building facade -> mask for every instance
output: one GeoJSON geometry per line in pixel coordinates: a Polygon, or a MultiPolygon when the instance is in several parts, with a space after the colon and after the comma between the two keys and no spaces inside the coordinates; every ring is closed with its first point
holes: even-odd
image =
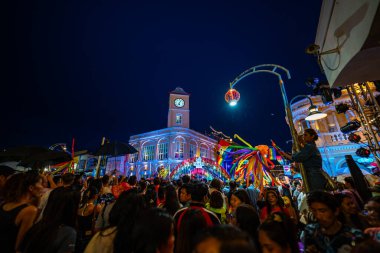
{"type": "Polygon", "coordinates": [[[188,159],[196,157],[200,157],[215,160],[214,152],[217,141],[209,137],[190,129],[190,94],[186,93],[182,88],[178,87],[169,94],[169,104],[167,128],[153,131],[136,135],[130,137],[129,143],[136,148],[139,152],[135,154],[129,155],[124,168],[125,176],[136,175],[138,178],[143,177],[150,177],[160,175],[164,177],[168,176],[173,169],[179,164],[188,159]]]}
{"type": "MultiPolygon", "coordinates": [[[[309,112],[308,109],[310,106],[308,99],[304,99],[292,104],[291,108],[293,113],[294,122],[296,129],[299,134],[302,134],[304,129],[309,128],[313,128],[318,132],[319,138],[316,143],[321,153],[323,160],[323,167],[330,176],[337,176],[341,174],[349,173],[345,159],[345,155],[352,155],[354,159],[361,169],[371,173],[375,165],[372,155],[367,158],[357,156],[355,152],[358,148],[365,147],[366,138],[362,132],[362,127],[358,129],[355,133],[361,137],[361,143],[357,144],[357,143],[350,142],[348,138],[349,134],[345,134],[340,131],[340,128],[344,126],[349,122],[356,119],[360,120],[357,114],[352,108],[352,107],[344,113],[337,113],[335,106],[339,104],[344,104],[351,105],[351,101],[346,89],[342,89],[342,94],[339,98],[335,98],[333,103],[327,105],[323,103],[320,96],[312,96],[310,97],[319,110],[327,114],[327,117],[316,121],[306,121],[305,119],[309,112]]],[[[371,83],[370,88],[373,93],[378,94],[375,90],[375,86],[371,83]]]]}

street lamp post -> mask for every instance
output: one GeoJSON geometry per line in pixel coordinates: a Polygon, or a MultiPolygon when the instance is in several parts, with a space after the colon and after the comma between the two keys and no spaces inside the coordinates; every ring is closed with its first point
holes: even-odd
{"type": "MultiPolygon", "coordinates": [[[[268,73],[276,75],[278,78],[281,92],[285,109],[286,116],[288,120],[294,147],[294,151],[296,152],[300,151],[300,144],[297,137],[298,136],[296,130],[294,126],[292,114],[289,104],[283,80],[282,79],[281,74],[276,71],[281,70],[285,72],[287,78],[289,79],[291,78],[289,70],[279,65],[271,64],[261,64],[263,65],[258,65],[246,70],[233,80],[230,84],[230,88],[227,92],[225,96],[226,101],[232,106],[235,106],[240,98],[240,95],[234,87],[239,81],[248,76],[257,73],[268,73]]],[[[308,179],[306,175],[304,167],[301,162],[300,166],[300,170],[303,180],[305,191],[308,192],[309,190],[309,186],[308,179]]]]}

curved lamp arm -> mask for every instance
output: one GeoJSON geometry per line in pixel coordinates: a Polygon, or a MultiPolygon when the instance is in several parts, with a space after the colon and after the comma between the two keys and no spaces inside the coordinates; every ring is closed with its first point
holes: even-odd
{"type": "Polygon", "coordinates": [[[262,64],[250,68],[243,72],[233,80],[230,84],[230,88],[233,88],[239,81],[248,76],[256,73],[260,73],[265,72],[263,73],[268,73],[276,75],[279,79],[281,82],[282,80],[282,78],[280,74],[281,73],[275,72],[279,69],[283,70],[286,74],[288,79],[291,79],[291,76],[289,70],[279,65],[271,64],[262,64]]]}
{"type": "MultiPolygon", "coordinates": [[[[268,73],[276,75],[278,78],[282,96],[285,109],[286,116],[289,122],[289,126],[291,134],[295,148],[295,152],[300,150],[300,143],[299,143],[296,130],[294,126],[292,114],[288,100],[284,84],[281,75],[278,71],[279,70],[285,71],[287,79],[291,79],[290,72],[285,68],[279,65],[271,64],[261,64],[263,65],[258,65],[251,68],[243,72],[233,80],[230,84],[230,89],[233,89],[236,84],[241,80],[246,77],[256,73],[268,73]]],[[[300,168],[301,172],[304,182],[306,192],[309,192],[309,187],[308,180],[305,173],[303,165],[301,163],[300,168]]]]}
{"type": "Polygon", "coordinates": [[[291,99],[289,104],[290,104],[291,106],[294,101],[295,100],[299,98],[307,98],[309,101],[311,105],[311,106],[315,106],[314,105],[310,97],[306,95],[298,95],[296,96],[291,99]]]}

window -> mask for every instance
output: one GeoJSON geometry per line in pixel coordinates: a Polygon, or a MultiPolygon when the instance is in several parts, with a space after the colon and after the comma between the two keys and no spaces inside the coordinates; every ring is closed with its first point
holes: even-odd
{"type": "Polygon", "coordinates": [[[174,157],[177,159],[183,159],[184,155],[184,142],[181,140],[177,140],[175,143],[175,150],[174,157]]]}
{"type": "Polygon", "coordinates": [[[182,123],[182,114],[176,114],[176,124],[177,124],[181,125],[182,123]]]}
{"type": "Polygon", "coordinates": [[[205,157],[206,158],[207,157],[208,149],[206,146],[201,146],[200,149],[200,155],[201,157],[205,157]]]}
{"type": "MultiPolygon", "coordinates": [[[[135,163],[136,162],[138,158],[138,154],[140,153],[137,152],[133,154],[129,154],[129,162],[131,163],[135,163]]],[[[136,149],[137,151],[137,148],[136,149]]]]}
{"type": "Polygon", "coordinates": [[[146,161],[152,160],[154,159],[155,151],[155,146],[153,145],[149,145],[151,146],[144,146],[143,151],[143,160],[146,161]]]}
{"type": "Polygon", "coordinates": [[[190,144],[189,157],[191,158],[195,157],[196,153],[196,145],[192,144],[190,144]]]}
{"type": "Polygon", "coordinates": [[[159,160],[163,160],[168,158],[168,143],[159,143],[158,146],[158,158],[159,160]]]}
{"type": "Polygon", "coordinates": [[[328,127],[329,131],[330,132],[337,132],[335,126],[335,124],[329,124],[329,129],[328,127]]]}
{"type": "Polygon", "coordinates": [[[337,132],[337,130],[335,122],[335,118],[334,114],[333,114],[330,112],[329,112],[327,117],[328,131],[331,132],[337,132]]]}

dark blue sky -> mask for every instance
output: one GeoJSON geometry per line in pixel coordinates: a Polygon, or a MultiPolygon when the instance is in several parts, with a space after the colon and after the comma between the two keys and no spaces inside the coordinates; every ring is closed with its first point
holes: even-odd
{"type": "Polygon", "coordinates": [[[255,144],[269,144],[269,139],[274,139],[283,145],[291,137],[284,119],[284,108],[276,77],[268,74],[255,74],[241,81],[236,87],[241,92],[241,100],[237,107],[231,109],[223,99],[230,81],[246,69],[259,64],[270,63],[282,65],[290,70],[293,79],[285,82],[289,99],[299,94],[308,94],[312,91],[303,83],[308,77],[320,75],[315,59],[304,53],[305,47],[314,42],[321,5],[320,1],[280,1],[276,0],[226,1],[138,1],[12,1],[8,0],[7,15],[6,61],[2,82],[0,146],[12,146],[24,144],[47,145],[59,142],[71,142],[71,138],[75,136],[79,148],[98,146],[103,135],[114,140],[128,141],[130,135],[167,127],[168,93],[176,87],[181,86],[191,94],[191,128],[200,132],[208,131],[210,125],[230,135],[236,133],[255,144]]]}

